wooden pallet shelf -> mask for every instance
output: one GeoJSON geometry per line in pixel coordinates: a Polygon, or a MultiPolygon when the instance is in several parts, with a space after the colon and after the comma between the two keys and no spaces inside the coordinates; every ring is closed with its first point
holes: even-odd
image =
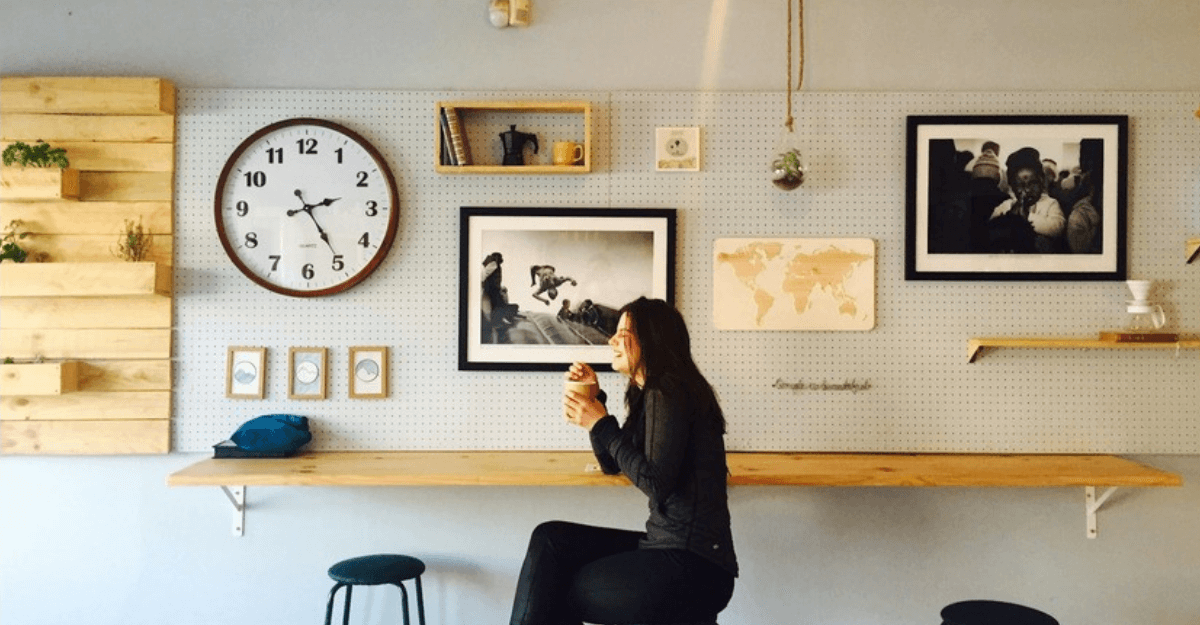
{"type": "Polygon", "coordinates": [[[5,357],[28,360],[43,358],[78,362],[74,392],[38,393],[25,386],[10,395],[7,383],[0,404],[0,454],[125,454],[168,453],[170,444],[172,324],[172,291],[175,89],[171,81],[159,78],[0,76],[0,147],[16,141],[31,143],[40,139],[66,150],[71,166],[74,202],[47,196],[28,201],[6,191],[0,193],[0,223],[18,220],[30,235],[21,244],[30,254],[47,258],[49,262],[0,265],[0,341],[5,357]],[[148,262],[127,263],[112,256],[127,220],[141,225],[152,240],[148,262]]]}

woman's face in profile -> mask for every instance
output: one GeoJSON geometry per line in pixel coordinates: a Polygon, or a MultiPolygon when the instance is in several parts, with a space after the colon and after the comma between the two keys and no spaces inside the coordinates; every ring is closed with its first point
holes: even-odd
{"type": "Polygon", "coordinates": [[[632,377],[640,362],[640,343],[630,327],[630,321],[627,314],[622,314],[618,322],[617,330],[609,340],[609,344],[613,351],[612,363],[613,369],[627,376],[632,377]]]}

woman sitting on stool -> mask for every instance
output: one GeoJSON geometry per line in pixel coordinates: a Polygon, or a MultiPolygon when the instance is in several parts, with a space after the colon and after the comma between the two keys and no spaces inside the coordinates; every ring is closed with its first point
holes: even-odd
{"type": "MultiPolygon", "coordinates": [[[[563,401],[566,420],[587,430],[597,459],[605,474],[622,473],[650,499],[645,532],[596,527],[561,521],[543,522],[533,532],[517,585],[510,625],[655,624],[711,621],[730,601],[737,572],[726,492],[725,421],[714,392],[692,360],[687,329],[681,315],[665,301],[640,298],[622,308],[617,330],[610,340],[613,369],[629,377],[625,395],[627,415],[623,425],[607,412],[604,393],[565,392],[563,401]]],[[[574,363],[565,378],[596,385],[597,375],[587,364],[574,363]]]]}

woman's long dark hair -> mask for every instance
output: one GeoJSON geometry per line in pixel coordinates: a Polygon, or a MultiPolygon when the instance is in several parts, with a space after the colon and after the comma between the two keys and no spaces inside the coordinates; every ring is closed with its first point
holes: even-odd
{"type": "MultiPolygon", "coordinates": [[[[714,391],[697,367],[691,354],[689,333],[681,314],[664,300],[641,297],[623,306],[620,312],[628,316],[630,329],[637,338],[641,351],[638,366],[644,374],[646,387],[660,389],[669,396],[677,397],[681,401],[693,402],[699,413],[715,415],[724,434],[726,424],[714,391]]],[[[631,381],[626,394],[626,401],[628,405],[637,387],[631,381]]]]}

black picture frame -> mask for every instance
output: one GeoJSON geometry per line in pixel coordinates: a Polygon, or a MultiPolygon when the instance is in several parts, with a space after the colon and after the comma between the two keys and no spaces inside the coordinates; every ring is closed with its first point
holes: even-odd
{"type": "Polygon", "coordinates": [[[586,362],[599,371],[611,371],[611,352],[606,341],[615,330],[619,308],[639,296],[662,299],[674,305],[676,209],[503,207],[460,207],[459,370],[502,370],[535,371],[564,370],[574,361],[586,362]]]}
{"type": "Polygon", "coordinates": [[[1126,278],[1126,210],[1128,115],[914,115],[907,118],[905,279],[910,280],[1014,281],[1118,281],[1126,278]],[[1043,193],[1039,195],[1033,163],[1042,161],[1043,193]],[[1046,173],[1046,158],[1053,160],[1054,181],[1046,173]],[[1016,200],[1018,191],[1027,201],[1016,200]]]}

